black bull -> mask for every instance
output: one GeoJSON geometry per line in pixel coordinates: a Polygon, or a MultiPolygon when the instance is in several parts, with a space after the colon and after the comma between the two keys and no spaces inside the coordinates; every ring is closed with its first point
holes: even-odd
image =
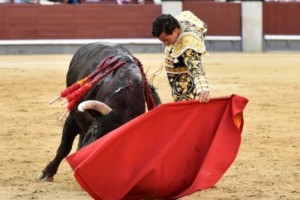
{"type": "Polygon", "coordinates": [[[149,104],[153,103],[152,107],[156,105],[160,104],[160,100],[153,86],[149,87],[140,63],[128,50],[120,46],[111,44],[91,43],[80,48],[74,55],[71,61],[67,75],[67,87],[90,75],[98,69],[100,64],[105,60],[112,65],[107,68],[95,76],[94,80],[102,75],[110,69],[119,64],[120,67],[110,72],[100,80],[96,81],[94,85],[79,99],[79,104],[78,109],[70,109],[70,112],[64,124],[61,142],[55,157],[45,168],[38,177],[39,180],[51,181],[56,173],[61,162],[71,151],[75,137],[79,134],[79,140],[78,149],[94,141],[102,136],[145,112],[147,103],[149,110],[149,104]]]}

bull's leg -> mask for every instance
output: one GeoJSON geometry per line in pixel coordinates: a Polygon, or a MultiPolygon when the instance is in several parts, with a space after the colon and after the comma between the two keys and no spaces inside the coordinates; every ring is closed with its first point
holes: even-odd
{"type": "Polygon", "coordinates": [[[38,177],[39,180],[46,181],[53,181],[53,177],[56,173],[61,162],[70,152],[72,148],[73,143],[76,136],[79,132],[80,131],[78,125],[77,125],[74,117],[69,116],[66,120],[64,125],[61,143],[56,153],[56,154],[55,158],[51,161],[41,173],[38,177]]]}

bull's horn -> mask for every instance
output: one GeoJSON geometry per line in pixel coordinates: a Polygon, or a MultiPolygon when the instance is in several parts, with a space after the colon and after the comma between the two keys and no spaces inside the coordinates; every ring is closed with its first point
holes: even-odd
{"type": "Polygon", "coordinates": [[[93,100],[88,100],[83,102],[78,105],[78,109],[80,112],[84,112],[84,110],[89,109],[95,110],[99,112],[104,115],[106,115],[112,110],[109,106],[102,102],[93,100]]]}

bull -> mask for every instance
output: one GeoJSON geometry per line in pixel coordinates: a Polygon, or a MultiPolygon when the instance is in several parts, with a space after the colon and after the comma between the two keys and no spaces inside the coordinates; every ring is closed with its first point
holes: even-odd
{"type": "Polygon", "coordinates": [[[81,83],[78,87],[84,88],[84,86],[89,86],[85,89],[84,94],[75,94],[69,101],[69,114],[65,121],[63,129],[61,142],[54,158],[42,171],[38,177],[39,180],[48,181],[52,181],[62,160],[70,153],[75,137],[79,135],[78,149],[91,143],[104,135],[126,123],[132,119],[142,114],[146,111],[146,104],[149,110],[161,103],[158,95],[153,86],[149,86],[140,62],[126,49],[120,45],[110,44],[92,43],[83,46],[76,51],[70,63],[66,79],[66,84],[69,89],[77,83],[81,83]],[[85,84],[81,84],[84,79],[85,84]],[[78,105],[78,109],[73,108],[78,105]]]}

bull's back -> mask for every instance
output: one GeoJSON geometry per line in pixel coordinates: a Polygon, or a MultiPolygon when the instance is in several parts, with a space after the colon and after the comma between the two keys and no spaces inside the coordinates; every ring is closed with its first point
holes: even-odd
{"type": "Polygon", "coordinates": [[[119,54],[128,55],[132,56],[130,52],[126,49],[121,46],[116,44],[106,43],[92,43],[85,45],[78,49],[75,53],[70,63],[69,68],[67,75],[67,86],[69,86],[92,73],[98,66],[102,60],[111,55],[115,55],[119,54]]]}

